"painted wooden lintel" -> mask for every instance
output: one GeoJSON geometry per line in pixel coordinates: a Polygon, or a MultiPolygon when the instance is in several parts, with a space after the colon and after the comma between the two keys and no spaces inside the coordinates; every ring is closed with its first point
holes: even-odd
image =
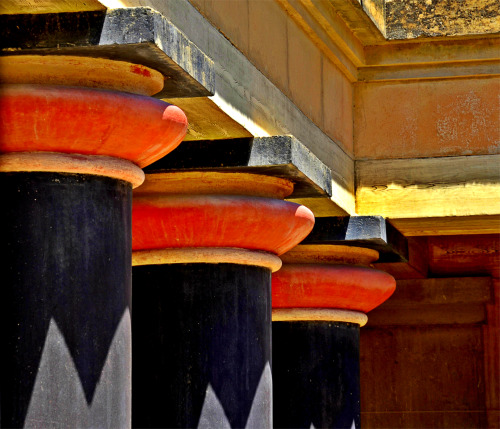
{"type": "MultiPolygon", "coordinates": [[[[356,212],[363,215],[381,215],[390,219],[424,218],[458,218],[463,223],[468,217],[476,224],[475,216],[482,216],[483,221],[490,220],[497,223],[500,212],[500,172],[499,166],[500,154],[485,155],[408,159],[361,160],[356,162],[356,212]]],[[[466,221],[461,229],[467,230],[466,221]]],[[[411,227],[416,228],[415,221],[411,227]]]]}

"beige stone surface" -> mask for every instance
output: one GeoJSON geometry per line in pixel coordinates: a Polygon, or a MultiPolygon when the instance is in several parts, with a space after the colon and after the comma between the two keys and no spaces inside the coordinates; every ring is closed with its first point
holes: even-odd
{"type": "Polygon", "coordinates": [[[323,64],[323,128],[326,133],[346,151],[349,155],[353,156],[353,90],[352,85],[336,66],[324,59],[323,64]]]}
{"type": "Polygon", "coordinates": [[[248,4],[249,0],[233,0],[229,1],[219,0],[204,0],[203,9],[205,16],[235,45],[243,52],[248,52],[249,29],[248,20],[248,4]]]}
{"type": "Polygon", "coordinates": [[[288,68],[287,17],[275,1],[263,1],[249,0],[249,44],[248,57],[256,66],[260,70],[285,93],[289,93],[288,68]]]}
{"type": "Polygon", "coordinates": [[[295,23],[288,21],[288,53],[289,85],[291,98],[295,103],[311,120],[317,124],[322,124],[322,57],[320,51],[307,36],[302,30],[297,27],[295,23]]]}
{"type": "Polygon", "coordinates": [[[355,85],[354,130],[354,150],[356,159],[428,157],[491,154],[500,153],[500,136],[499,131],[500,119],[499,100],[500,78],[484,78],[482,79],[458,79],[419,81],[405,81],[394,83],[359,83],[355,85]]]}

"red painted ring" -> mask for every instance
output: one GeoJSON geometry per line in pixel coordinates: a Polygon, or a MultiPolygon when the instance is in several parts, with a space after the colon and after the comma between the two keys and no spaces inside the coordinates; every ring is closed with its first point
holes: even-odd
{"type": "Polygon", "coordinates": [[[187,130],[187,118],[180,108],[159,100],[144,96],[111,91],[72,87],[33,85],[5,85],[0,88],[0,128],[2,132],[0,143],[0,152],[20,152],[43,151],[92,155],[103,155],[130,160],[142,168],[162,157],[177,147],[184,137],[187,130]]]}
{"type": "Polygon", "coordinates": [[[274,274],[272,278],[272,308],[333,308],[359,311],[366,313],[381,304],[391,296],[396,287],[396,280],[387,273],[370,268],[356,266],[336,265],[298,265],[293,264],[289,265],[283,265],[282,269],[274,274]]]}
{"type": "Polygon", "coordinates": [[[314,224],[314,214],[303,205],[268,198],[237,196],[191,195],[167,196],[151,196],[134,197],[133,208],[133,250],[191,247],[231,247],[266,251],[280,255],[292,248],[309,234],[314,224]]]}

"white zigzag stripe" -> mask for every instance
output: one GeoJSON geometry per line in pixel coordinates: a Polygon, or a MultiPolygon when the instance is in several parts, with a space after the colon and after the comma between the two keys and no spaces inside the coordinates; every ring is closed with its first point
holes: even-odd
{"type": "Polygon", "coordinates": [[[79,376],[64,338],[55,321],[51,319],[25,422],[25,428],[61,429],[70,427],[89,428],[129,428],[131,424],[131,325],[130,311],[126,309],[114,335],[91,405],[87,404],[79,376]],[[43,384],[50,379],[50,390],[43,384]],[[54,392],[54,386],[58,386],[60,391],[54,392]]]}
{"type": "MultiPolygon", "coordinates": [[[[258,384],[245,429],[261,429],[264,427],[272,428],[272,401],[272,383],[271,367],[267,362],[258,384]]],[[[201,413],[197,429],[232,429],[224,410],[218,398],[210,384],[207,387],[206,394],[201,413]]]]}

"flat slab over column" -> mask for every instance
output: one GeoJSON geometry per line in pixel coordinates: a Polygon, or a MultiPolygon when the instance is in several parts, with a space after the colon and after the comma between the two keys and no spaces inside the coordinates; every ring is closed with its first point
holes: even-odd
{"type": "Polygon", "coordinates": [[[231,428],[272,428],[271,327],[271,272],[282,266],[278,255],[290,249],[311,231],[314,220],[312,213],[303,206],[281,200],[293,190],[291,182],[278,178],[254,174],[209,172],[183,172],[148,176],[143,189],[138,189],[134,196],[133,219],[134,334],[133,355],[133,426],[138,427],[231,428]]]}
{"type": "MultiPolygon", "coordinates": [[[[339,180],[338,174],[325,164],[300,141],[292,136],[279,136],[252,138],[248,137],[217,140],[197,140],[188,134],[187,141],[179,148],[180,153],[164,158],[148,167],[147,173],[160,173],[166,171],[180,171],[189,170],[239,172],[270,175],[294,181],[294,190],[287,200],[308,206],[318,216],[346,216],[354,207],[354,201],[350,199],[354,192],[354,177],[343,170],[348,168],[349,162],[344,160],[338,170],[347,177],[343,185],[344,191],[340,191],[335,183],[339,180]]],[[[203,109],[198,114],[203,114],[203,109]]]]}
{"type": "Polygon", "coordinates": [[[395,281],[390,275],[365,266],[375,261],[379,256],[377,251],[358,247],[337,245],[300,245],[282,256],[284,265],[281,270],[273,274],[272,283],[273,320],[274,428],[360,428],[359,328],[367,322],[366,313],[387,299],[395,289],[395,281]]]}
{"type": "Polygon", "coordinates": [[[14,61],[2,57],[0,79],[7,84],[0,87],[0,196],[4,202],[0,217],[5,230],[2,234],[3,253],[0,264],[3,279],[0,293],[1,341],[3,364],[0,369],[1,393],[1,427],[29,427],[128,428],[131,423],[131,220],[132,188],[141,184],[145,177],[141,168],[172,150],[180,143],[186,131],[188,121],[180,109],[144,95],[162,89],[161,74],[140,65],[91,58],[16,56],[14,61]],[[88,71],[100,69],[86,87],[88,71]],[[142,77],[135,76],[134,69],[144,71],[142,77]]]}

